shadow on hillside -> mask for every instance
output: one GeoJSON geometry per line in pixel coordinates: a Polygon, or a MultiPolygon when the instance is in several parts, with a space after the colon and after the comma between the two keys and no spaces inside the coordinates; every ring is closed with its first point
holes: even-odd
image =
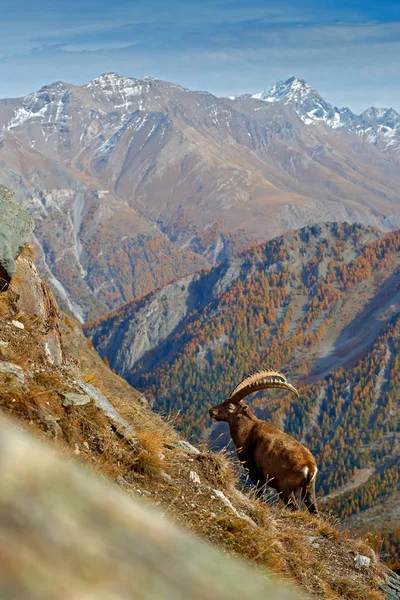
{"type": "Polygon", "coordinates": [[[389,320],[400,311],[400,271],[398,270],[388,278],[382,287],[380,293],[371,299],[353,321],[346,325],[334,343],[334,349],[326,356],[319,358],[315,361],[310,375],[307,379],[307,383],[312,383],[325,377],[332,371],[344,365],[348,366],[366,352],[389,320]]]}
{"type": "Polygon", "coordinates": [[[165,339],[160,341],[155,347],[144,354],[126,379],[134,387],[140,387],[142,375],[151,372],[162,362],[172,360],[188,340],[189,336],[185,333],[185,329],[189,323],[194,321],[204,308],[213,300],[217,302],[217,294],[215,290],[216,285],[228,270],[231,262],[227,261],[217,268],[202,274],[198,277],[195,277],[189,285],[187,301],[187,311],[185,316],[181,319],[177,325],[165,339]],[[176,334],[181,333],[179,337],[176,334]]]}

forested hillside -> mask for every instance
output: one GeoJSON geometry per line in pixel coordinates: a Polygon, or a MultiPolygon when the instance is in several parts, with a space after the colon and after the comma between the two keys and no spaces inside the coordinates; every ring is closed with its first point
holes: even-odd
{"type": "MultiPolygon", "coordinates": [[[[153,398],[158,411],[175,414],[179,425],[189,435],[216,440],[225,428],[211,428],[208,407],[223,399],[243,376],[263,365],[283,369],[300,389],[300,401],[273,392],[257,394],[251,403],[257,412],[307,444],[316,455],[320,470],[318,485],[320,495],[329,495],[325,503],[343,518],[374,506],[385,497],[396,496],[400,479],[399,464],[398,424],[400,389],[399,367],[400,289],[400,231],[381,237],[376,230],[356,225],[327,224],[303,229],[255,247],[238,258],[192,279],[130,303],[112,315],[88,326],[87,332],[102,355],[108,357],[111,367],[153,398]],[[134,342],[132,330],[146,336],[149,350],[133,357],[129,350],[134,342]],[[170,331],[156,329],[155,312],[160,320],[172,323],[170,331]],[[176,314],[177,301],[184,296],[186,307],[176,314]],[[156,330],[161,334],[155,343],[156,330]]],[[[374,524],[379,530],[381,519],[394,519],[390,508],[374,524]]]]}

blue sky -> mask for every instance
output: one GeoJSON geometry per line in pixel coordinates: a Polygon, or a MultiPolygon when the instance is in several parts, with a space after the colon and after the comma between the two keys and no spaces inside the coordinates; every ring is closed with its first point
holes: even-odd
{"type": "Polygon", "coordinates": [[[129,0],[0,0],[1,27],[0,50],[0,98],[23,95],[55,80],[84,83],[106,71],[114,71],[127,76],[140,77],[147,75],[172,81],[194,89],[205,89],[219,95],[256,92],[292,75],[305,79],[329,101],[339,106],[346,105],[359,112],[371,105],[392,106],[400,111],[400,0],[382,1],[339,0],[335,1],[247,0],[129,0]]]}

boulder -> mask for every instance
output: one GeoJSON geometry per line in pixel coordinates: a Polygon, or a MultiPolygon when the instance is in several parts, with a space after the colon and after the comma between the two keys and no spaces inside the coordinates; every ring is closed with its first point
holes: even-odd
{"type": "Polygon", "coordinates": [[[44,600],[108,599],[129,600],[139,598],[150,600],[248,600],[258,599],[295,600],[304,597],[271,576],[243,562],[225,555],[169,522],[167,517],[145,502],[126,494],[122,490],[99,478],[62,456],[9,421],[0,416],[0,535],[2,542],[2,559],[0,563],[0,598],[5,599],[44,600]]]}
{"type": "Polygon", "coordinates": [[[0,378],[7,378],[7,380],[11,381],[16,385],[22,387],[25,383],[24,370],[19,366],[9,362],[0,360],[0,378]]]}
{"type": "Polygon", "coordinates": [[[14,276],[16,269],[15,260],[22,248],[31,238],[34,227],[34,222],[30,215],[13,199],[12,194],[8,189],[0,185],[0,291],[7,289],[10,282],[14,276]]]}
{"type": "Polygon", "coordinates": [[[363,555],[357,555],[354,560],[355,560],[355,567],[358,569],[365,569],[369,567],[372,560],[368,557],[363,555]]]}
{"type": "Polygon", "coordinates": [[[64,398],[62,403],[64,407],[75,406],[81,406],[90,403],[92,399],[88,395],[71,392],[67,392],[63,394],[64,398]]]}

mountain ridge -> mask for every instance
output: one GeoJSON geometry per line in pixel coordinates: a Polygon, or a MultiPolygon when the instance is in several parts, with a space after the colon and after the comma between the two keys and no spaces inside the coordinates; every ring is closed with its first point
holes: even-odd
{"type": "Polygon", "coordinates": [[[325,123],[304,124],[293,106],[243,97],[232,100],[190,90],[174,84],[150,78],[137,80],[108,73],[82,86],[56,82],[21,99],[0,100],[0,181],[15,190],[17,199],[37,219],[36,239],[42,259],[39,266],[62,302],[82,320],[95,318],[173,279],[216,264],[252,245],[293,229],[325,220],[359,222],[387,231],[400,226],[399,173],[400,158],[393,152],[386,152],[350,131],[329,129],[325,123]]]}
{"type": "Polygon", "coordinates": [[[286,80],[278,82],[267,91],[254,94],[250,97],[269,103],[279,102],[293,107],[300,118],[308,125],[319,122],[323,122],[336,131],[342,129],[352,133],[356,133],[372,144],[386,151],[399,153],[400,147],[400,114],[392,108],[377,108],[372,106],[358,115],[346,107],[338,108],[325,101],[315,89],[310,86],[303,80],[293,76],[286,80]]]}

